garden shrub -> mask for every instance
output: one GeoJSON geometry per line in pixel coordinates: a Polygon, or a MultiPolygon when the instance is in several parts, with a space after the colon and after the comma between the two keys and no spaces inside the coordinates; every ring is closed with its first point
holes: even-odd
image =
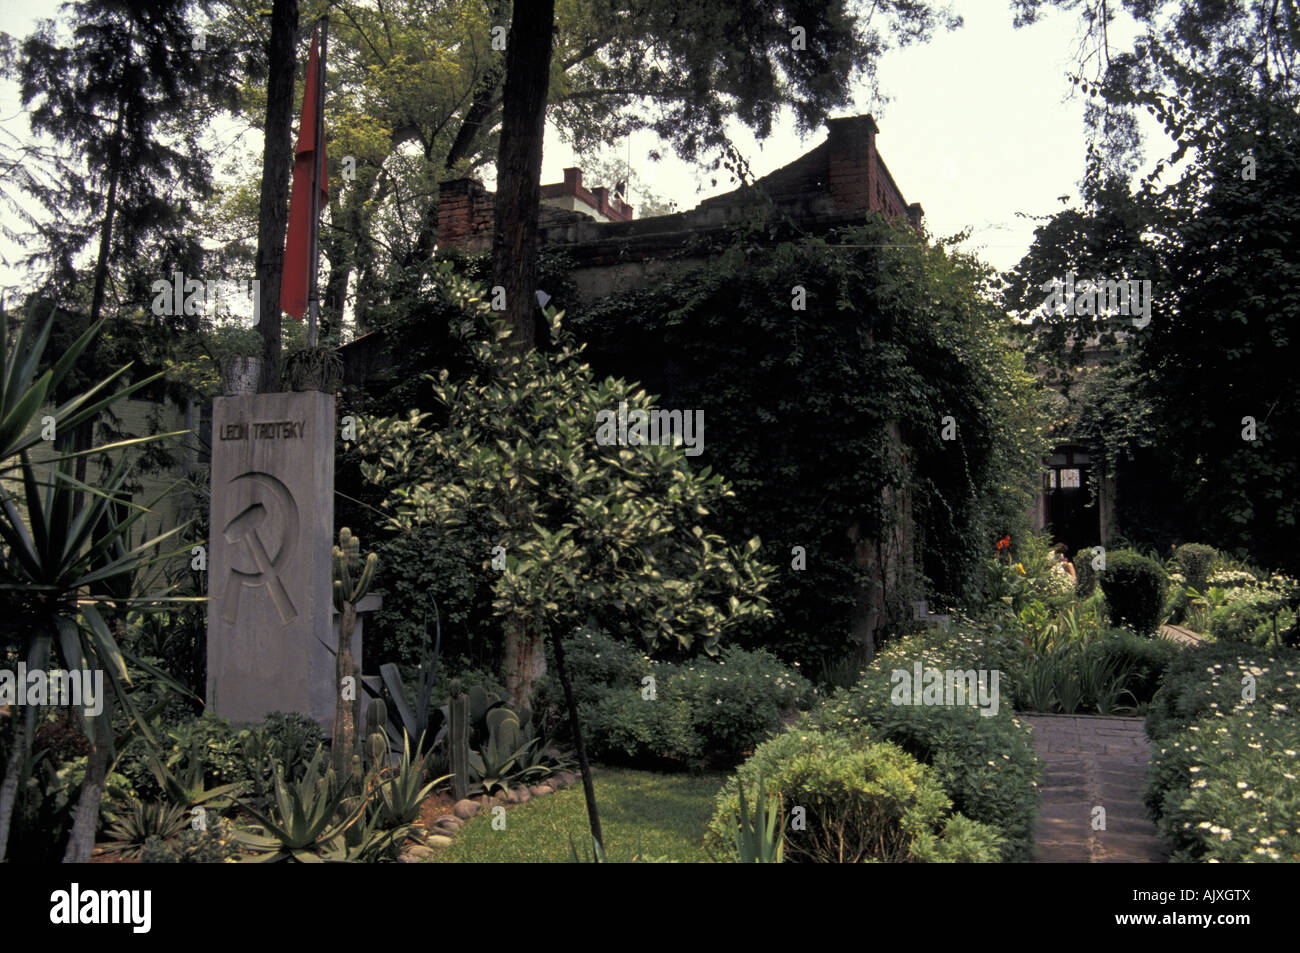
{"type": "Polygon", "coordinates": [[[851,734],[866,730],[874,737],[890,741],[932,769],[958,813],[996,829],[1003,837],[1002,860],[1024,861],[1029,859],[1037,810],[1036,784],[1041,771],[1030,741],[1030,729],[1013,716],[1004,682],[1008,669],[1000,669],[999,690],[1003,697],[996,716],[985,716],[974,706],[892,705],[890,673],[895,669],[910,671],[918,659],[925,667],[993,670],[1009,658],[1010,645],[995,636],[983,638],[957,625],[921,634],[887,647],[853,690],[837,692],[807,717],[809,726],[851,734]]]}
{"type": "Polygon", "coordinates": [[[798,725],[760,746],[718,795],[716,810],[706,833],[705,845],[717,856],[735,859],[735,827],[741,783],[745,786],[747,803],[755,804],[760,773],[767,793],[777,795],[786,822],[785,859],[790,862],[986,862],[998,860],[1002,838],[994,829],[951,813],[951,802],[932,772],[891,743],[870,741],[866,732],[846,733],[820,731],[798,725]],[[795,807],[803,808],[805,829],[792,829],[788,822],[795,807]]]}
{"type": "Polygon", "coordinates": [[[1274,616],[1277,615],[1277,631],[1281,633],[1288,630],[1294,620],[1293,612],[1285,608],[1285,601],[1281,595],[1261,589],[1233,589],[1230,594],[1228,602],[1214,610],[1211,616],[1209,633],[1215,640],[1252,643],[1258,645],[1265,645],[1273,638],[1274,616]]]}
{"type": "Polygon", "coordinates": [[[1181,652],[1177,644],[1167,639],[1140,635],[1124,629],[1112,629],[1104,633],[1101,638],[1086,647],[1085,652],[1099,655],[1115,661],[1117,672],[1125,676],[1124,687],[1131,692],[1136,703],[1143,704],[1151,702],[1159,688],[1161,678],[1171,663],[1181,652]]]}
{"type": "Polygon", "coordinates": [[[374,588],[384,591],[383,606],[365,626],[364,656],[408,668],[419,664],[423,650],[432,650],[439,621],[441,625],[441,657],[471,656],[476,664],[497,669],[500,659],[499,627],[492,618],[491,579],[482,572],[482,554],[472,547],[456,545],[447,535],[429,527],[418,527],[379,542],[374,549],[380,555],[374,588]]]}
{"type": "Polygon", "coordinates": [[[1166,582],[1163,568],[1154,560],[1131,551],[1119,551],[1107,555],[1106,568],[1099,573],[1099,583],[1106,597],[1109,619],[1113,625],[1122,625],[1142,634],[1150,634],[1157,630],[1161,622],[1166,582]]]}
{"type": "Polygon", "coordinates": [[[1300,815],[1297,760],[1300,744],[1300,650],[1268,650],[1225,641],[1183,651],[1170,665],[1146,723],[1154,751],[1145,789],[1145,802],[1174,849],[1174,860],[1226,862],[1300,860],[1300,838],[1295,821],[1300,815]]]}
{"type": "Polygon", "coordinates": [[[270,712],[263,721],[260,729],[275,747],[277,755],[283,764],[286,778],[296,777],[300,766],[305,767],[311,760],[323,740],[319,723],[310,717],[297,712],[277,712],[270,712]]]}
{"type": "Polygon", "coordinates": [[[1288,648],[1266,649],[1231,643],[1209,643],[1179,653],[1169,665],[1147,717],[1145,730],[1154,742],[1206,717],[1255,710],[1274,710],[1273,705],[1281,705],[1292,714],[1300,710],[1300,684],[1294,675],[1300,668],[1300,651],[1288,648]],[[1243,680],[1246,675],[1252,676],[1255,695],[1254,702],[1243,700],[1243,680]]]}
{"type": "Polygon", "coordinates": [[[1219,553],[1212,547],[1204,544],[1190,543],[1177,547],[1173,559],[1181,569],[1187,585],[1199,592],[1205,592],[1210,574],[1219,558],[1219,553]]]}
{"type": "MultiPolygon", "coordinates": [[[[565,655],[588,748],[594,758],[603,760],[684,764],[702,759],[733,764],[780,728],[783,715],[808,705],[813,695],[811,683],[763,650],[749,652],[737,646],[726,646],[715,659],[703,657],[679,663],[654,661],[634,647],[590,627],[565,642],[565,655]],[[649,690],[648,678],[653,678],[654,700],[645,697],[649,690]]],[[[548,678],[538,682],[538,706],[562,707],[563,699],[557,679],[548,678]]]]}
{"type": "Polygon", "coordinates": [[[1174,860],[1203,862],[1300,861],[1300,788],[1296,753],[1300,750],[1300,718],[1258,710],[1205,718],[1166,739],[1152,761],[1145,798],[1171,846],[1174,860]]]}

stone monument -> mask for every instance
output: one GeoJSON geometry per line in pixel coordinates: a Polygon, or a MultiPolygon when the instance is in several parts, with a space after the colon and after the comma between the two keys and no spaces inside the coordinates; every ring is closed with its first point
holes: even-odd
{"type": "Polygon", "coordinates": [[[334,631],[330,553],[333,540],[335,397],[311,390],[301,392],[252,394],[216,398],[213,410],[209,566],[207,704],[214,713],[238,723],[260,722],[271,711],[297,711],[315,718],[329,735],[334,717],[334,631]]]}

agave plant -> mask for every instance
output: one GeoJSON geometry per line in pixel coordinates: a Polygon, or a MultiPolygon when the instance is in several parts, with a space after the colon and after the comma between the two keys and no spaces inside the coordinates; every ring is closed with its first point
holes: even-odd
{"type": "Polygon", "coordinates": [[[346,790],[337,780],[331,767],[322,772],[323,750],[319,748],[302,780],[287,784],[278,766],[275,774],[273,811],[264,813],[246,803],[240,803],[261,825],[262,834],[239,830],[235,835],[239,841],[258,855],[257,862],[275,862],[287,860],[302,862],[345,861],[349,852],[343,836],[351,827],[362,820],[367,804],[363,798],[359,807],[339,819],[339,810],[345,798],[346,790]]]}
{"type": "MultiPolygon", "coordinates": [[[[381,823],[386,828],[400,827],[411,824],[418,816],[420,804],[437,785],[449,780],[452,776],[448,774],[422,785],[424,774],[424,760],[417,757],[413,759],[409,736],[403,736],[403,755],[393,777],[383,782],[379,788],[381,823]]],[[[415,751],[421,751],[423,740],[422,736],[417,742],[415,751]]]]}
{"type": "Polygon", "coordinates": [[[179,805],[137,801],[133,799],[124,813],[114,816],[108,830],[109,840],[105,845],[105,850],[129,857],[139,856],[150,837],[156,837],[165,842],[180,836],[189,826],[189,816],[186,810],[179,805]]]}
{"type": "Polygon", "coordinates": [[[447,707],[437,708],[431,702],[439,665],[441,636],[440,614],[435,600],[435,640],[431,654],[427,647],[427,618],[425,623],[426,643],[419,670],[419,675],[412,694],[415,699],[415,708],[411,709],[406,688],[397,665],[393,663],[386,663],[380,666],[380,674],[400,724],[386,726],[390,739],[396,742],[398,728],[406,736],[418,738],[431,738],[429,748],[434,749],[447,734],[447,707]],[[442,723],[435,732],[435,718],[442,723]]]}
{"type": "Polygon", "coordinates": [[[172,771],[155,753],[150,752],[148,759],[150,770],[170,803],[187,810],[202,805],[208,805],[219,810],[233,803],[233,795],[245,787],[248,782],[238,782],[207,789],[204,783],[204,763],[200,746],[196,744],[192,748],[185,767],[179,773],[172,771]]]}

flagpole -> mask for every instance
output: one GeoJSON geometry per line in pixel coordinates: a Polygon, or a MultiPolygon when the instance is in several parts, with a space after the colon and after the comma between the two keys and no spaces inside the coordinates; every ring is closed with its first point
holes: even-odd
{"type": "Polygon", "coordinates": [[[321,32],[320,54],[318,64],[314,142],[314,154],[315,172],[312,183],[311,252],[310,264],[308,347],[315,347],[317,342],[318,313],[319,309],[319,285],[318,281],[319,259],[320,185],[324,178],[323,158],[323,103],[325,91],[325,69],[329,19],[325,14],[320,18],[321,32]]]}

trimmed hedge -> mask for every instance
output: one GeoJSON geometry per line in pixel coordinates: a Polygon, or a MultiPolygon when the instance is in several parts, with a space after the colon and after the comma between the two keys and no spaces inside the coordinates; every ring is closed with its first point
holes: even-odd
{"type": "Polygon", "coordinates": [[[1159,627],[1163,613],[1166,582],[1164,570],[1156,561],[1130,551],[1119,551],[1107,556],[1106,566],[1099,574],[1098,581],[1105,595],[1108,608],[1108,617],[1112,625],[1128,627],[1143,635],[1154,633],[1159,627]]]}
{"type": "Polygon", "coordinates": [[[776,794],[786,823],[785,858],[788,862],[852,863],[857,862],[990,862],[998,860],[1003,838],[992,828],[950,812],[952,804],[934,773],[891,743],[872,741],[864,731],[849,734],[797,726],[763,744],[718,794],[716,810],[705,835],[705,845],[716,857],[737,860],[735,840],[739,785],[743,783],[749,805],[757,803],[759,775],[769,796],[776,794]]]}
{"type": "Polygon", "coordinates": [[[1188,586],[1200,592],[1205,592],[1209,576],[1219,559],[1219,553],[1211,546],[1195,543],[1189,543],[1178,547],[1175,551],[1173,559],[1182,570],[1188,586]]]}

